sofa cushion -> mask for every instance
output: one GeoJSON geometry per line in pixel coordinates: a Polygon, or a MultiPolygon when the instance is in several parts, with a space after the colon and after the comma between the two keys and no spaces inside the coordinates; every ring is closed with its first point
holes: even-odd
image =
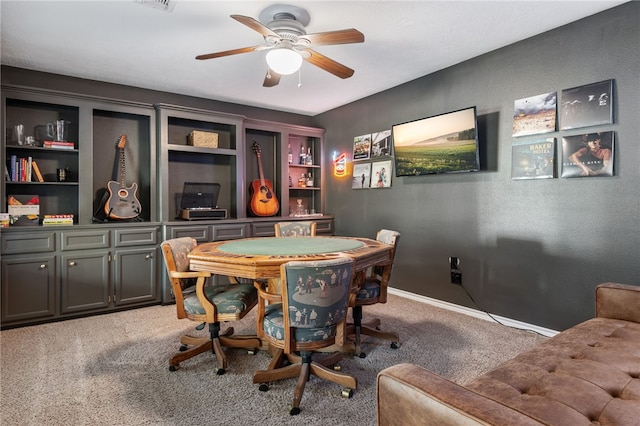
{"type": "Polygon", "coordinates": [[[516,357],[470,383],[467,388],[528,415],[546,424],[563,425],[599,424],[603,425],[632,424],[640,419],[640,323],[603,318],[594,318],[569,329],[537,347],[516,357]]]}

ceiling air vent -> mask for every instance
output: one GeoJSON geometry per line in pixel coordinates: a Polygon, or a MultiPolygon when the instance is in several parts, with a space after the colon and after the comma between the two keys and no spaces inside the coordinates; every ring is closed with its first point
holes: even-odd
{"type": "Polygon", "coordinates": [[[176,0],[134,0],[134,2],[151,7],[169,12],[172,12],[175,6],[176,0]]]}

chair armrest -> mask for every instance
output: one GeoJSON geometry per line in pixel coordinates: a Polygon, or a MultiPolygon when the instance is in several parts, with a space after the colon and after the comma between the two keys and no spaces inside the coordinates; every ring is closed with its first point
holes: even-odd
{"type": "Polygon", "coordinates": [[[272,293],[267,290],[267,282],[254,281],[254,286],[257,290],[259,299],[265,300],[270,303],[277,302],[282,302],[282,295],[278,293],[272,293]]]}
{"type": "Polygon", "coordinates": [[[640,323],[640,286],[615,283],[601,283],[596,288],[596,316],[600,317],[623,320],[640,323]]]}
{"type": "Polygon", "coordinates": [[[378,426],[436,425],[440,426],[467,425],[540,425],[540,423],[521,413],[445,379],[420,366],[411,364],[399,364],[382,370],[377,377],[377,406],[378,426]]]}
{"type": "Polygon", "coordinates": [[[207,278],[211,276],[211,273],[202,271],[188,271],[184,272],[172,271],[170,273],[170,277],[173,278],[183,279],[186,278],[197,278],[202,277],[207,278]]]}

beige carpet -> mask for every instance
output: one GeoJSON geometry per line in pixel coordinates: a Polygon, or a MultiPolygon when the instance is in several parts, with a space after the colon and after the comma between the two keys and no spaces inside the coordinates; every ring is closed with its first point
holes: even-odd
{"type": "MultiPolygon", "coordinates": [[[[168,371],[168,358],[178,347],[179,335],[193,330],[193,322],[175,319],[175,306],[159,306],[30,327],[2,331],[0,335],[1,357],[1,405],[0,424],[4,426],[23,425],[212,425],[255,424],[261,426],[291,424],[327,426],[351,424],[374,425],[376,421],[375,400],[375,380],[377,372],[386,367],[403,362],[416,363],[458,383],[464,383],[545,339],[533,333],[513,329],[397,296],[392,295],[386,305],[365,308],[365,320],[374,314],[382,319],[384,328],[393,328],[401,335],[402,345],[398,350],[391,349],[388,343],[367,339],[363,347],[368,356],[364,359],[347,357],[341,364],[342,369],[358,378],[358,387],[352,399],[341,399],[339,386],[313,378],[307,385],[302,402],[300,415],[291,418],[288,413],[295,379],[274,383],[268,392],[260,392],[252,382],[252,371],[267,367],[269,360],[267,352],[250,355],[241,350],[228,350],[230,365],[226,375],[216,376],[213,370],[213,355],[204,354],[183,364],[177,372],[168,371]]],[[[234,326],[237,331],[249,333],[254,329],[255,315],[250,315],[234,326]]]]}

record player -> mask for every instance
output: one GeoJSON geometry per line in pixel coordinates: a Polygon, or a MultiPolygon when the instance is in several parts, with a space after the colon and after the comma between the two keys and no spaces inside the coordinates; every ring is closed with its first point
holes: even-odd
{"type": "Polygon", "coordinates": [[[200,220],[223,219],[227,218],[227,210],[218,208],[217,203],[221,185],[218,183],[185,182],[181,200],[181,208],[179,218],[186,220],[200,220]]]}

